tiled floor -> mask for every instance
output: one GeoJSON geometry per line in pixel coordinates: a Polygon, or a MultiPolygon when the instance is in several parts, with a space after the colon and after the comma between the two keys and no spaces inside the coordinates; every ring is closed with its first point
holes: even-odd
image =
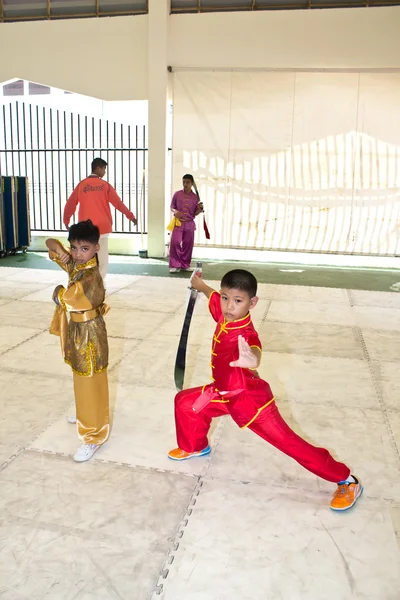
{"type": "MultiPolygon", "coordinates": [[[[51,270],[4,268],[0,272],[0,600],[400,600],[400,294],[264,284],[259,289],[260,301],[253,316],[265,350],[260,373],[272,384],[282,413],[295,430],[318,445],[325,445],[360,475],[366,490],[354,510],[339,515],[328,509],[332,485],[314,476],[246,430],[241,431],[226,417],[213,424],[211,432],[212,455],[183,463],[169,462],[166,452],[175,445],[173,414],[173,365],[184,312],[186,280],[118,274],[108,276],[110,312],[107,316],[111,356],[110,387],[114,426],[110,440],[89,463],[77,464],[70,459],[78,444],[75,430],[65,419],[73,408],[72,375],[61,359],[58,339],[47,334],[52,311],[51,290],[64,277],[51,270]]],[[[185,386],[199,385],[209,380],[209,339],[214,328],[205,301],[200,302],[192,324],[185,386]]]]}

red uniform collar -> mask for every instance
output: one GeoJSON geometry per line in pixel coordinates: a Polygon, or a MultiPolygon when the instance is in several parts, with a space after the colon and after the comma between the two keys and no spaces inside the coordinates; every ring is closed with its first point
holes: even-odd
{"type": "Polygon", "coordinates": [[[226,332],[228,331],[245,328],[246,327],[251,323],[251,317],[249,312],[246,316],[240,319],[229,322],[225,321],[225,317],[219,324],[222,330],[226,332]]]}

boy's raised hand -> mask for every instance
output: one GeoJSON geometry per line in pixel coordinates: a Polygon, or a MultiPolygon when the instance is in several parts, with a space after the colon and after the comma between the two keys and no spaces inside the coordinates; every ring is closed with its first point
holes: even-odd
{"type": "Polygon", "coordinates": [[[59,305],[58,296],[60,290],[63,286],[61,285],[59,285],[54,289],[52,298],[53,302],[54,302],[58,305],[59,305]]]}
{"type": "Polygon", "coordinates": [[[246,341],[243,336],[239,335],[238,340],[239,356],[238,360],[230,362],[230,367],[236,367],[254,369],[258,368],[259,362],[259,358],[252,350],[249,345],[246,341]]]}
{"type": "Polygon", "coordinates": [[[204,283],[200,277],[195,273],[194,273],[191,278],[191,287],[196,290],[201,291],[204,283]]]}
{"type": "Polygon", "coordinates": [[[59,250],[57,253],[60,259],[64,264],[68,264],[71,259],[71,255],[67,253],[62,250],[59,250]]]}

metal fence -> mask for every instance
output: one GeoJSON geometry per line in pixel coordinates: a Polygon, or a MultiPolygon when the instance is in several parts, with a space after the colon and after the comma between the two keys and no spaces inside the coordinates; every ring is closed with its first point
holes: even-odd
{"type": "Polygon", "coordinates": [[[119,123],[105,119],[72,113],[61,110],[16,101],[1,107],[0,120],[0,175],[23,175],[29,177],[31,226],[32,231],[60,231],[64,229],[62,218],[66,201],[76,185],[90,173],[90,164],[94,157],[102,157],[108,164],[106,179],[113,185],[120,197],[138,219],[136,227],[113,208],[114,232],[119,233],[147,233],[147,199],[146,180],[148,148],[146,127],[119,123]]]}

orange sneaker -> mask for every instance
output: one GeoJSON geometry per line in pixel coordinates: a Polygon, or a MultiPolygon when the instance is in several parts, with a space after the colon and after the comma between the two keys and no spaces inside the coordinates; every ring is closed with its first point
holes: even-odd
{"type": "Polygon", "coordinates": [[[193,457],[199,457],[207,455],[211,452],[211,447],[207,446],[206,448],[200,451],[196,452],[189,453],[179,448],[174,449],[169,452],[168,456],[171,460],[180,461],[189,459],[193,457]]]}
{"type": "Polygon", "coordinates": [[[331,509],[337,511],[344,511],[350,509],[357,501],[363,492],[363,488],[357,479],[353,476],[355,480],[355,483],[340,482],[333,496],[332,500],[330,504],[331,509]]]}

